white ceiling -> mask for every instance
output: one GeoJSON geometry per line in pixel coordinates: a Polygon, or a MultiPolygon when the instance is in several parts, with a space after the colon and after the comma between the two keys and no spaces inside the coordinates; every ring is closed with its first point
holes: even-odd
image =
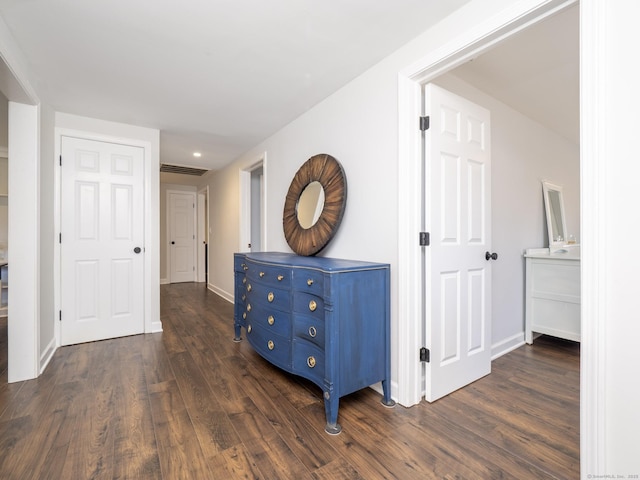
{"type": "Polygon", "coordinates": [[[455,69],[452,73],[573,142],[579,145],[579,6],[574,6],[539,23],[523,31],[479,57],[455,69]]]}
{"type": "Polygon", "coordinates": [[[0,0],[0,14],[28,61],[39,96],[57,111],[156,128],[161,130],[161,162],[166,163],[219,169],[276,131],[469,0],[224,0],[0,0]],[[200,160],[191,155],[195,150],[202,152],[200,160]]]}

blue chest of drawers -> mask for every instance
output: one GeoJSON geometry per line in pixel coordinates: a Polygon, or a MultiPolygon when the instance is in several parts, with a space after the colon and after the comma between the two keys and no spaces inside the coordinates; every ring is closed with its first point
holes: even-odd
{"type": "Polygon", "coordinates": [[[325,406],[327,433],[338,434],[342,428],[337,422],[340,397],[382,381],[384,406],[395,405],[390,396],[389,307],[389,264],[384,264],[267,252],[259,253],[235,254],[235,302],[234,317],[235,341],[241,341],[241,329],[245,328],[248,341],[257,352],[271,363],[291,373],[307,378],[322,389],[325,406]]]}

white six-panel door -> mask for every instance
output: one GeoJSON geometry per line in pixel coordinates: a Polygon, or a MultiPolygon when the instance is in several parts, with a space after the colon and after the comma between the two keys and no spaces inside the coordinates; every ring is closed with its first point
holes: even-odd
{"type": "Polygon", "coordinates": [[[433,401],[489,373],[491,368],[491,261],[486,261],[485,254],[491,250],[490,195],[490,116],[487,110],[430,83],[425,88],[425,113],[430,117],[430,126],[425,135],[426,226],[431,238],[431,245],[425,250],[426,287],[425,291],[426,343],[430,351],[430,362],[426,364],[426,400],[433,401]]]}
{"type": "Polygon", "coordinates": [[[143,194],[144,190],[144,150],[137,147],[63,136],[61,140],[62,161],[61,178],[61,344],[66,345],[140,333],[144,332],[144,283],[144,230],[143,194]]]}
{"type": "Polygon", "coordinates": [[[169,217],[168,221],[170,250],[170,283],[191,282],[196,280],[195,263],[196,265],[195,230],[196,217],[195,212],[195,206],[196,196],[195,192],[168,192],[168,207],[169,217]]]}

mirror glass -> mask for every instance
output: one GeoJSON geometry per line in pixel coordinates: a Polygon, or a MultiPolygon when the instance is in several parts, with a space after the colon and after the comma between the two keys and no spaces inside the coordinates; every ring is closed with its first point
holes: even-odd
{"type": "Polygon", "coordinates": [[[548,182],[543,182],[543,190],[549,242],[549,247],[566,244],[567,240],[563,198],[562,193],[562,187],[548,182]]]}
{"type": "Polygon", "coordinates": [[[323,209],[325,200],[324,190],[319,181],[314,181],[309,183],[300,196],[296,208],[297,218],[302,228],[307,229],[311,228],[319,219],[323,209]]]}

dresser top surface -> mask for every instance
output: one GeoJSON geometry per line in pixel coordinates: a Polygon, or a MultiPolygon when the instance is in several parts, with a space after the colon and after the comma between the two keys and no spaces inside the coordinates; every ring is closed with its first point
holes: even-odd
{"type": "Polygon", "coordinates": [[[389,264],[352,260],[339,259],[323,257],[308,256],[300,256],[292,253],[274,252],[254,252],[256,253],[235,254],[244,256],[248,259],[257,262],[266,264],[281,265],[304,268],[312,268],[331,273],[358,270],[385,269],[389,268],[389,264]]]}

